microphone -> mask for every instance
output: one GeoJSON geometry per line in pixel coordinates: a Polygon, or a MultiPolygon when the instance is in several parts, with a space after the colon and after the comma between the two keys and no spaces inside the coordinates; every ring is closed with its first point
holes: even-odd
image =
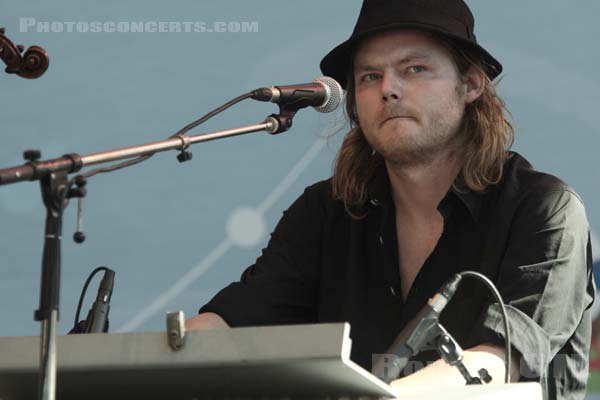
{"type": "Polygon", "coordinates": [[[266,87],[253,90],[251,98],[260,101],[277,103],[281,106],[289,107],[296,110],[310,106],[314,107],[318,112],[327,113],[336,109],[341,102],[343,96],[343,92],[340,84],[331,77],[324,76],[315,79],[312,83],[281,86],[266,87]]]}
{"type": "Polygon", "coordinates": [[[108,332],[108,316],[110,308],[109,304],[112,294],[113,289],[115,272],[108,268],[105,272],[98,289],[97,298],[89,312],[86,321],[86,325],[84,333],[95,333],[108,332]]]}
{"type": "Polygon", "coordinates": [[[445,284],[444,284],[420,311],[399,334],[396,339],[387,351],[386,354],[374,356],[372,373],[381,378],[388,383],[397,378],[411,357],[419,353],[426,344],[440,333],[440,326],[438,323],[439,316],[455,293],[462,278],[461,274],[456,274],[445,284]]]}

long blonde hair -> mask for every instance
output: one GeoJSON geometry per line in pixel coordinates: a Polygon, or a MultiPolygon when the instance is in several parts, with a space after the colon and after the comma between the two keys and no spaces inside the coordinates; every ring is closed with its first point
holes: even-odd
{"type": "MultiPolygon", "coordinates": [[[[492,83],[485,73],[485,87],[481,96],[466,107],[462,122],[461,133],[464,145],[463,152],[464,164],[454,185],[459,189],[467,189],[477,192],[482,192],[490,185],[497,184],[502,178],[504,163],[509,156],[509,150],[514,140],[514,129],[509,120],[510,113],[496,91],[497,83],[492,83]]],[[[385,162],[379,153],[374,153],[359,125],[355,111],[354,77],[351,70],[348,75],[345,110],[351,124],[351,129],[346,136],[335,160],[332,179],[333,197],[343,201],[348,212],[355,218],[363,218],[366,214],[361,210],[368,199],[368,185],[385,162]]],[[[490,67],[478,53],[460,47],[451,40],[441,36],[432,34],[436,40],[449,50],[461,76],[465,76],[471,67],[488,72],[490,67]]]]}

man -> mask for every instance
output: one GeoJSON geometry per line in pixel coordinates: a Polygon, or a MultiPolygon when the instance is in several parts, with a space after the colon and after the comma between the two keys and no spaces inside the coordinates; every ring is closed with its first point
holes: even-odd
{"type": "MultiPolygon", "coordinates": [[[[373,356],[385,352],[397,335],[433,295],[456,271],[477,270],[493,280],[507,303],[513,349],[512,379],[541,381],[546,398],[584,399],[591,328],[590,308],[594,294],[588,225],[581,200],[571,188],[555,177],[534,170],[522,156],[508,151],[513,139],[513,130],[505,115],[506,110],[491,81],[501,73],[503,66],[475,41],[473,16],[462,0],[365,0],[352,36],[322,59],[321,70],[339,81],[347,91],[347,111],[353,126],[340,149],[332,178],[309,187],[283,215],[261,257],[243,273],[241,280],[222,290],[187,323],[189,329],[205,329],[231,326],[350,321],[353,342],[352,359],[369,370],[373,356]]],[[[498,384],[504,377],[504,330],[498,307],[479,283],[465,280],[440,318],[443,325],[466,350],[464,363],[472,374],[484,367],[498,384]]],[[[464,385],[463,376],[440,360],[393,383],[400,395],[427,386],[464,385]]],[[[435,358],[427,352],[414,359],[426,364],[435,358]]]]}

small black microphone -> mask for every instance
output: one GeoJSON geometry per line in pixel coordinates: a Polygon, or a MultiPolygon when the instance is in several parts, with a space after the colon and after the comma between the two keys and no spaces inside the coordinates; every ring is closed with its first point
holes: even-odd
{"type": "Polygon", "coordinates": [[[95,333],[108,332],[108,316],[110,308],[109,304],[112,294],[113,289],[115,272],[108,268],[105,272],[101,282],[99,286],[96,300],[93,305],[88,314],[86,321],[85,333],[95,333]]]}
{"type": "Polygon", "coordinates": [[[341,102],[343,96],[343,92],[339,83],[332,78],[325,76],[317,78],[311,83],[282,86],[275,86],[268,88],[260,88],[252,91],[252,98],[259,101],[272,102],[284,106],[290,107],[296,110],[310,106],[314,107],[317,111],[325,113],[335,110],[341,102]]]}
{"type": "Polygon", "coordinates": [[[430,298],[428,302],[400,333],[385,354],[378,355],[374,362],[372,373],[381,378],[388,383],[397,378],[411,357],[419,353],[421,350],[434,336],[439,334],[438,325],[439,315],[446,306],[455,293],[462,278],[461,274],[455,274],[448,282],[441,287],[435,295],[430,298]]]}

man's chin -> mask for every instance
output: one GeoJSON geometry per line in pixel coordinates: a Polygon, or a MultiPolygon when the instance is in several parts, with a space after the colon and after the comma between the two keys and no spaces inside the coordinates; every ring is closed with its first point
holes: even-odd
{"type": "Polygon", "coordinates": [[[387,162],[391,163],[395,165],[412,165],[421,161],[424,157],[426,153],[421,150],[417,149],[411,149],[404,147],[400,148],[383,148],[377,151],[384,159],[387,162]]]}
{"type": "Polygon", "coordinates": [[[378,133],[383,137],[401,137],[418,134],[418,132],[414,132],[414,126],[412,126],[414,120],[396,118],[382,125],[378,133]],[[394,122],[398,120],[400,122],[394,122]]]}
{"type": "Polygon", "coordinates": [[[414,144],[406,143],[405,144],[397,143],[392,147],[387,147],[383,146],[376,150],[384,159],[388,163],[394,166],[404,166],[402,167],[424,165],[429,163],[439,155],[440,149],[438,148],[431,148],[414,144]]]}

